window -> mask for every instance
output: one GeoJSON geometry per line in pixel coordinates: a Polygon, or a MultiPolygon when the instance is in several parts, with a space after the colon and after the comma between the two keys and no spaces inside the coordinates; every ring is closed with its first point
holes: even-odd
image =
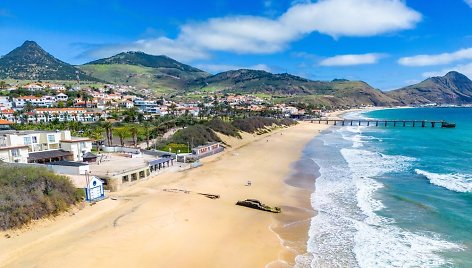
{"type": "Polygon", "coordinates": [[[55,143],[56,142],[55,135],[48,135],[48,142],[51,143],[55,143]]]}
{"type": "Polygon", "coordinates": [[[31,143],[31,137],[24,137],[24,144],[26,145],[30,145],[31,143]]]}
{"type": "Polygon", "coordinates": [[[32,143],[34,144],[39,143],[37,141],[37,137],[36,136],[32,136],[32,143]]]}
{"type": "Polygon", "coordinates": [[[18,157],[19,155],[19,149],[13,149],[11,152],[12,156],[14,157],[18,157]]]}

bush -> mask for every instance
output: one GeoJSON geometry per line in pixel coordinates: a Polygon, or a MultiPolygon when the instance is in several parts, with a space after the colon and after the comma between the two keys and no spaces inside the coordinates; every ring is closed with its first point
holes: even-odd
{"type": "Polygon", "coordinates": [[[214,132],[214,131],[207,126],[198,124],[199,125],[194,125],[180,130],[176,132],[173,136],[168,142],[168,144],[172,143],[181,144],[189,144],[194,146],[194,147],[206,144],[210,142],[221,142],[221,140],[214,132]]]}
{"type": "Polygon", "coordinates": [[[231,124],[223,121],[224,120],[218,119],[213,119],[207,123],[208,127],[212,129],[214,131],[224,134],[224,135],[233,137],[242,138],[240,134],[238,129],[231,124]]]}
{"type": "Polygon", "coordinates": [[[0,164],[0,229],[3,230],[19,227],[36,219],[51,215],[55,215],[68,209],[73,204],[81,200],[83,196],[66,177],[57,175],[45,168],[16,166],[5,164],[0,164]]]}
{"type": "Polygon", "coordinates": [[[296,121],[295,121],[291,119],[280,119],[260,117],[249,117],[251,118],[239,119],[233,121],[233,126],[234,126],[242,131],[250,133],[254,133],[266,127],[269,127],[274,125],[279,126],[288,126],[296,124],[296,121]]]}

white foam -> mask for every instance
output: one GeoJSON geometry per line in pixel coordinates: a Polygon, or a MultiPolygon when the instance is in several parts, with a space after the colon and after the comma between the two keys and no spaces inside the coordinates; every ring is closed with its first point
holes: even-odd
{"type": "Polygon", "coordinates": [[[441,174],[433,173],[418,169],[416,169],[415,172],[420,175],[422,175],[429,179],[430,183],[447,189],[452,191],[465,193],[472,192],[472,174],[462,174],[458,173],[452,174],[441,174]]]}
{"type": "Polygon", "coordinates": [[[372,177],[390,172],[401,171],[408,167],[414,159],[402,156],[391,156],[364,150],[354,149],[342,149],[341,153],[346,160],[352,173],[352,177],[357,189],[356,197],[358,206],[366,217],[361,220],[352,219],[356,230],[353,249],[359,267],[433,267],[448,264],[438,253],[445,250],[460,249],[458,245],[440,239],[433,234],[415,234],[394,225],[393,219],[379,216],[376,212],[384,208],[384,204],[379,200],[375,199],[375,192],[384,186],[372,177]]]}

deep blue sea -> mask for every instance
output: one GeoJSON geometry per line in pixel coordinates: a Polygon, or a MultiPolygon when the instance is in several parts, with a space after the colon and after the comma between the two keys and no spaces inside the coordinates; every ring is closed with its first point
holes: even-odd
{"type": "MultiPolygon", "coordinates": [[[[411,109],[394,109],[348,114],[348,118],[406,119],[443,120],[457,123],[457,128],[453,129],[410,127],[334,127],[318,136],[305,150],[305,157],[311,158],[319,167],[320,176],[316,181],[316,190],[312,197],[313,208],[319,213],[312,220],[308,245],[311,267],[472,267],[472,108],[417,108],[411,109]]],[[[307,259],[298,261],[306,263],[307,259]]]]}

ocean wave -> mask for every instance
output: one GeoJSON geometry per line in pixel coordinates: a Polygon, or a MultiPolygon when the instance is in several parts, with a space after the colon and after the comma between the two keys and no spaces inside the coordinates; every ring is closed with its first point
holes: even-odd
{"type": "Polygon", "coordinates": [[[393,225],[372,225],[365,222],[357,222],[356,227],[358,231],[355,236],[355,243],[354,250],[359,267],[437,267],[448,264],[448,261],[438,254],[440,251],[455,250],[463,249],[458,245],[441,239],[429,234],[416,234],[402,229],[393,225]]]}
{"type": "Polygon", "coordinates": [[[449,174],[441,174],[433,173],[418,169],[416,169],[415,172],[420,175],[422,175],[429,179],[430,183],[447,189],[452,191],[464,193],[472,192],[472,174],[463,174],[459,173],[449,174]]]}
{"type": "Polygon", "coordinates": [[[413,233],[394,225],[395,221],[390,218],[380,216],[376,213],[385,207],[381,201],[375,198],[375,193],[385,185],[373,179],[377,176],[387,173],[406,170],[415,159],[410,157],[386,155],[381,153],[358,149],[344,148],[340,152],[348,164],[356,190],[357,205],[365,216],[361,219],[351,218],[356,229],[353,250],[355,254],[357,263],[361,267],[434,267],[447,264],[446,260],[437,253],[445,250],[460,249],[459,245],[443,240],[433,234],[426,235],[413,233]]]}

